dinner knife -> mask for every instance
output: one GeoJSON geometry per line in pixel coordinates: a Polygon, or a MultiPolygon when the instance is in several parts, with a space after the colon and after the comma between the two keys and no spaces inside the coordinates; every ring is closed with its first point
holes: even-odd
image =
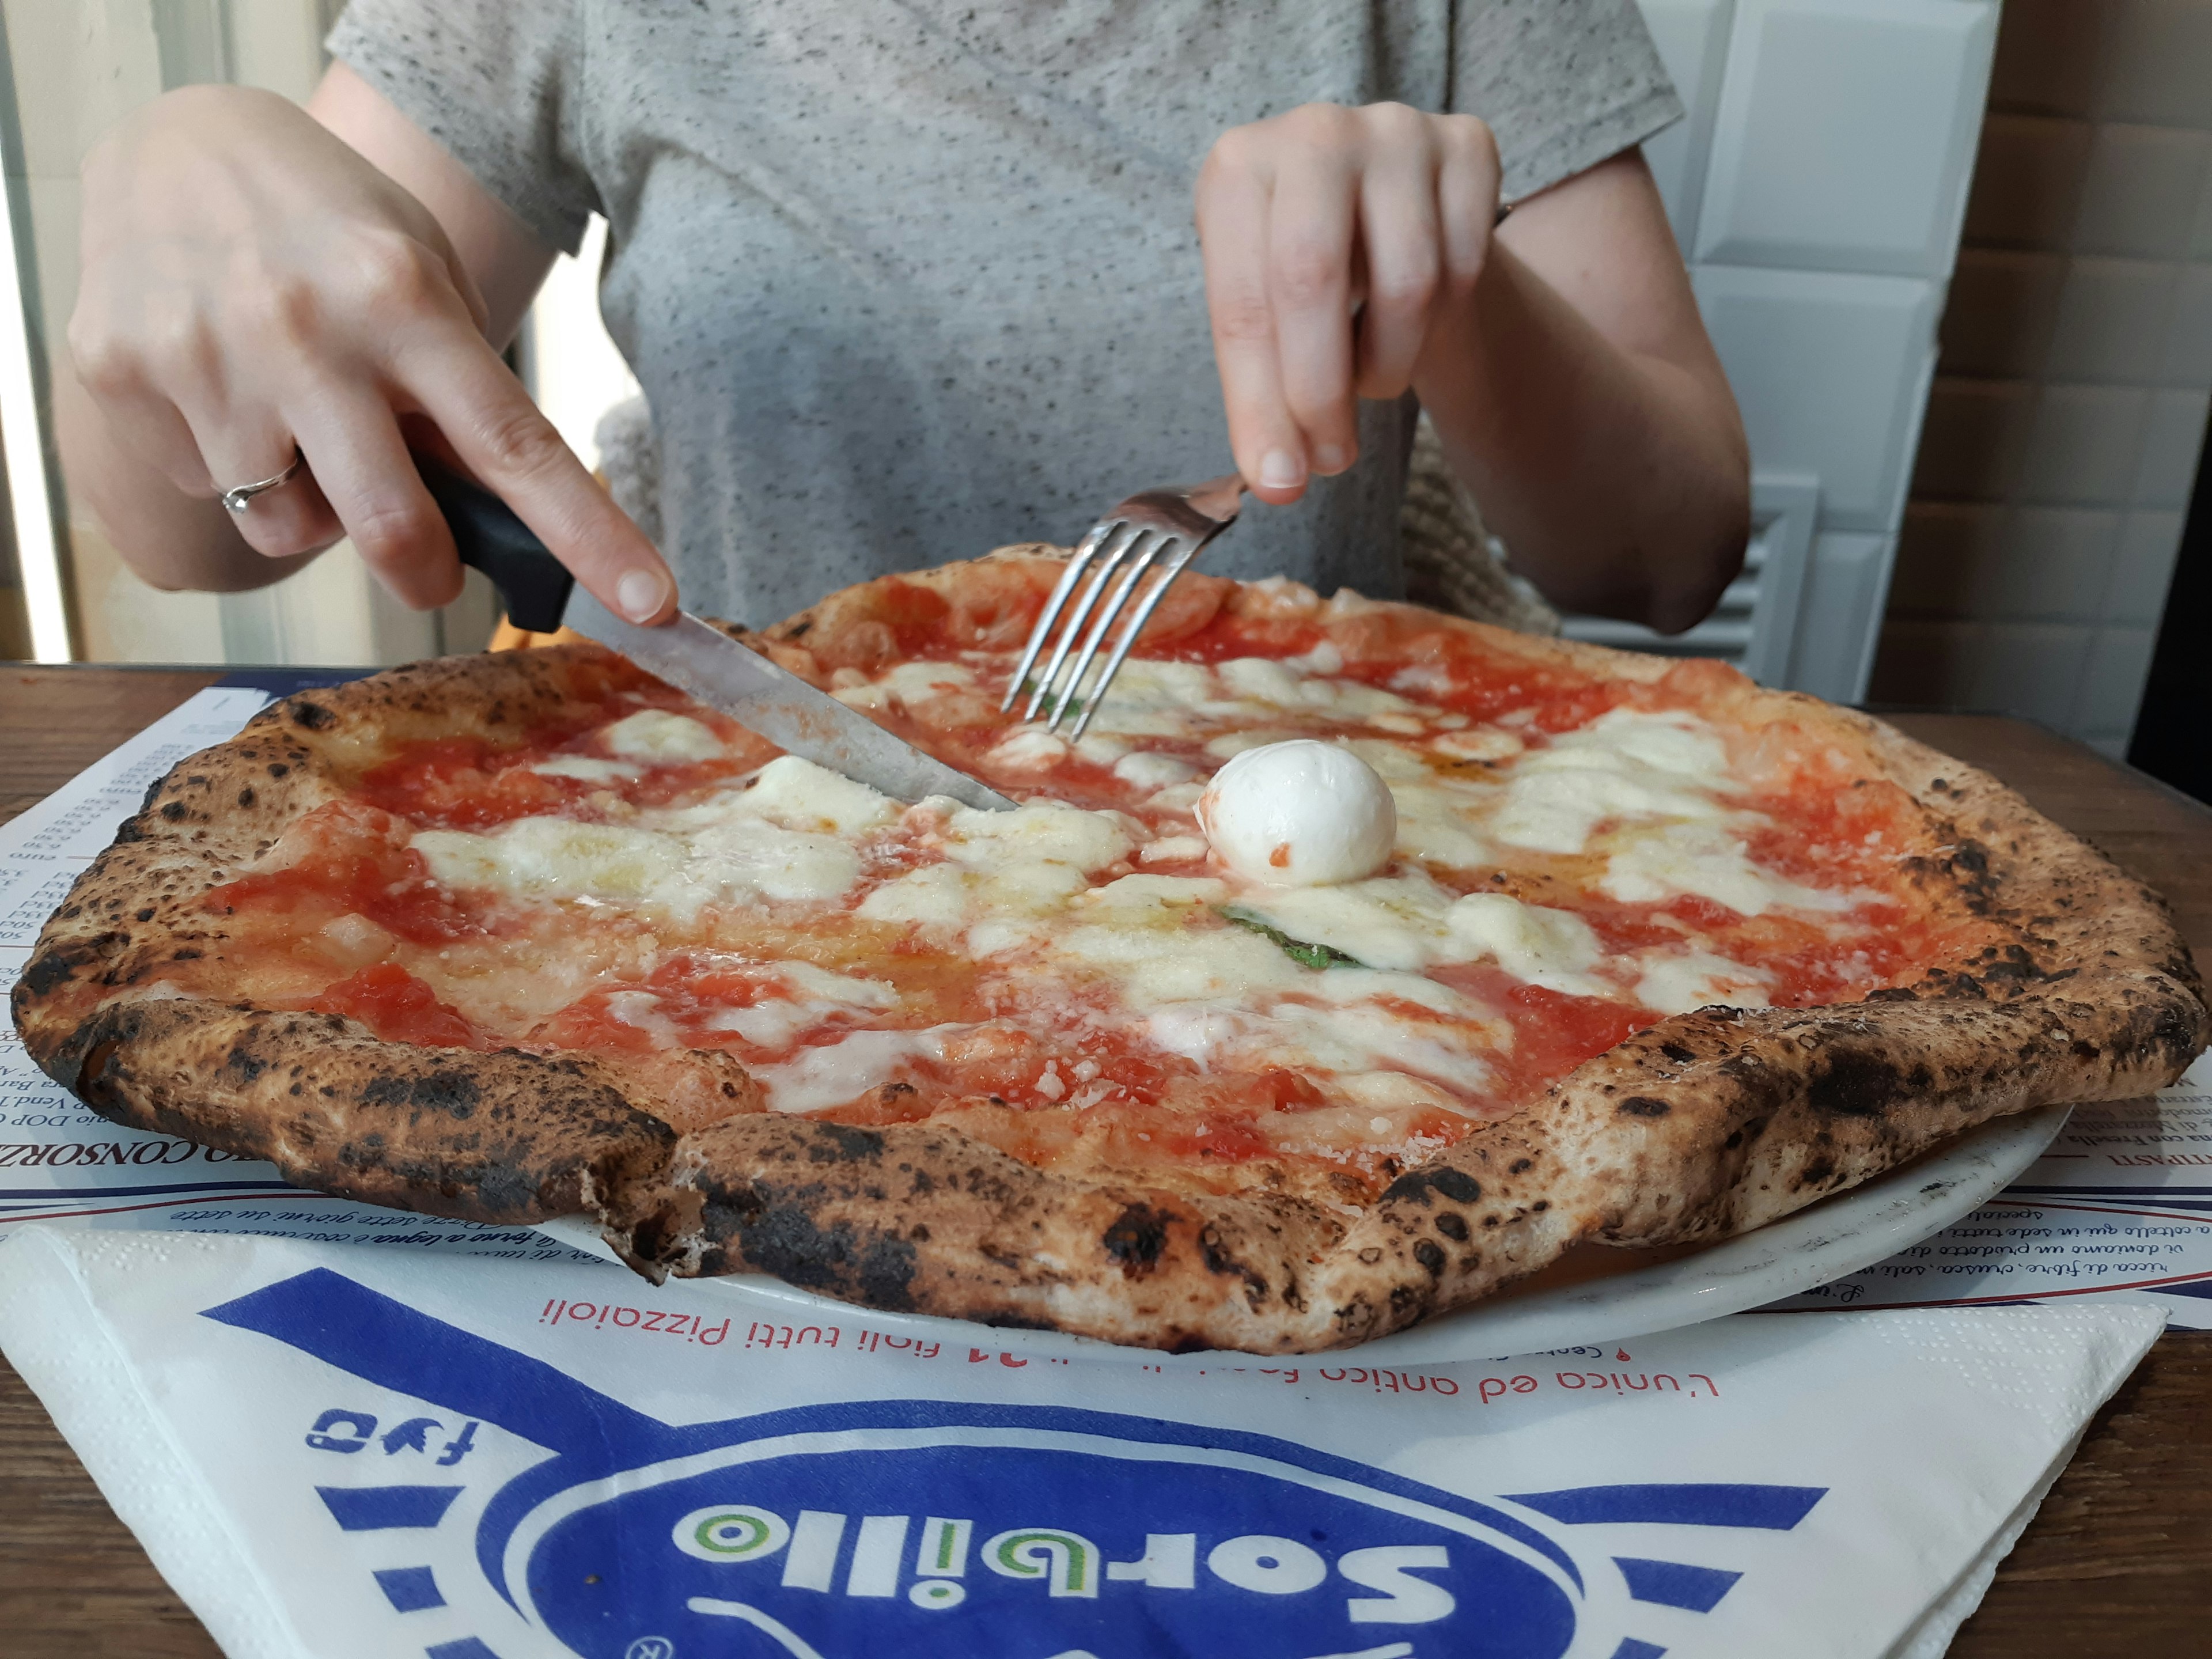
{"type": "Polygon", "coordinates": [[[550,553],[538,537],[496,495],[436,461],[417,454],[418,471],[450,527],[462,562],[482,571],[498,590],[512,622],[531,632],[551,632],[564,625],[621,653],[648,672],[798,756],[905,802],[944,795],[979,810],[1012,810],[1018,804],[970,775],[938,760],[762,654],[753,652],[686,611],[658,627],[637,625],[606,610],[550,553]]]}

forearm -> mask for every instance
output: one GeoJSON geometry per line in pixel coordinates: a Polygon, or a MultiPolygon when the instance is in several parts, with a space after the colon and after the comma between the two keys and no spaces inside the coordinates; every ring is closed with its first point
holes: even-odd
{"type": "Polygon", "coordinates": [[[1701,619],[1741,568],[1748,529],[1748,453],[1733,398],[1711,356],[1687,363],[1613,343],[1504,244],[1496,241],[1473,292],[1447,310],[1431,336],[1414,377],[1414,389],[1436,424],[1449,460],[1478,499],[1486,522],[1510,547],[1515,566],[1562,607],[1639,620],[1675,632],[1701,619]]]}

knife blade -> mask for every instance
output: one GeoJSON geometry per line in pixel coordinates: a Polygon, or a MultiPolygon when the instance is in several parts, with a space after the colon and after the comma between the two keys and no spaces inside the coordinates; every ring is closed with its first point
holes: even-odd
{"type": "Polygon", "coordinates": [[[416,464],[453,532],[462,562],[483,571],[493,582],[517,627],[547,633],[564,625],[621,653],[650,673],[796,755],[909,804],[936,794],[981,810],[1012,810],[1018,804],[970,775],[930,756],[792,672],[684,611],[668,624],[641,627],[611,612],[581,586],[498,496],[419,453],[416,464]]]}

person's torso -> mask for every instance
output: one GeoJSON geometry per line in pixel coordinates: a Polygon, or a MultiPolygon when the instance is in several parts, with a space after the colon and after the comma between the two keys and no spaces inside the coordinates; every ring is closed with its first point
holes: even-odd
{"type": "MultiPolygon", "coordinates": [[[[692,607],[764,624],[843,583],[1028,540],[1072,542],[1109,505],[1133,490],[1231,471],[1190,200],[1196,170],[1220,131],[1312,101],[1442,103],[1449,0],[1317,7],[1295,0],[1031,3],[1001,0],[585,1],[580,84],[583,154],[613,227],[602,306],[647,394],[659,441],[662,533],[692,607]]],[[[1407,410],[1396,404],[1364,408],[1361,465],[1289,509],[1255,508],[1207,556],[1207,568],[1394,593],[1407,410]]]]}

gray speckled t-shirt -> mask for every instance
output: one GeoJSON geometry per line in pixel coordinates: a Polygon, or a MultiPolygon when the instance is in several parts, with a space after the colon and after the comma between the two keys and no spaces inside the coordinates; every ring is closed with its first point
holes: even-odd
{"type": "MultiPolygon", "coordinates": [[[[548,242],[573,252],[592,210],[611,221],[602,310],[647,393],[659,440],[659,531],[690,609],[764,625],[849,582],[1031,539],[1067,543],[1125,494],[1233,470],[1212,357],[1190,194],[1197,168],[1220,131],[1312,101],[1403,103],[1482,116],[1498,137],[1510,201],[1642,142],[1680,110],[1631,0],[354,0],[329,45],[548,242]]],[[[1286,509],[1254,506],[1206,557],[1209,570],[1400,592],[1397,518],[1413,412],[1409,401],[1363,407],[1361,464],[1286,509]]]]}

